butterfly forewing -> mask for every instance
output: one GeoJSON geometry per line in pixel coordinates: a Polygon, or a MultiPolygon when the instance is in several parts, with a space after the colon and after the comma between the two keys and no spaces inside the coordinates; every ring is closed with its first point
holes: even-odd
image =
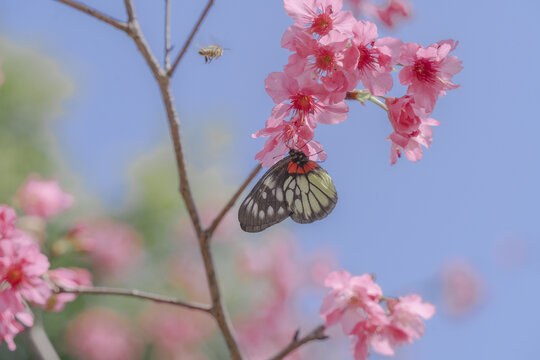
{"type": "Polygon", "coordinates": [[[308,160],[307,156],[298,150],[291,150],[290,155],[272,166],[268,171],[258,182],[240,206],[238,217],[243,230],[249,232],[259,232],[270,226],[282,221],[289,216],[297,223],[308,223],[325,218],[333,209],[337,202],[337,194],[330,176],[315,162],[308,160]]]}
{"type": "Polygon", "coordinates": [[[251,232],[259,232],[270,226],[282,221],[290,215],[290,211],[284,197],[284,193],[282,187],[284,179],[287,176],[286,169],[289,159],[285,158],[271,167],[265,175],[260,179],[246,198],[241,204],[238,215],[241,227],[244,231],[251,232]]]}

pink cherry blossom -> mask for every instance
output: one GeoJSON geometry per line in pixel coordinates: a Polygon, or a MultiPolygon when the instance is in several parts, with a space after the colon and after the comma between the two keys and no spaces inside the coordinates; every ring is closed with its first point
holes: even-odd
{"type": "Polygon", "coordinates": [[[40,253],[39,249],[35,244],[29,243],[20,244],[10,240],[0,240],[0,283],[4,282],[10,286],[10,288],[20,292],[23,297],[28,301],[40,305],[44,305],[51,293],[50,286],[42,279],[42,275],[49,269],[49,262],[46,256],[40,253]]]}
{"type": "MultiPolygon", "coordinates": [[[[79,286],[92,286],[92,278],[91,274],[88,270],[80,268],[56,268],[58,269],[51,270],[47,273],[49,280],[54,284],[69,289],[73,289],[79,286]]],[[[76,300],[76,295],[71,293],[60,293],[58,294],[53,294],[47,302],[46,307],[48,310],[57,311],[62,311],[66,303],[76,300]]]]}
{"type": "Polygon", "coordinates": [[[71,207],[74,202],[73,196],[63,191],[56,180],[41,180],[37,175],[32,175],[27,180],[18,190],[16,196],[16,200],[26,215],[33,215],[49,219],[55,216],[59,213],[71,207]]]}
{"type": "Polygon", "coordinates": [[[421,45],[414,43],[404,43],[401,49],[400,62],[404,67],[399,74],[400,84],[408,86],[407,93],[414,96],[417,104],[425,109],[429,112],[432,112],[438,97],[445,95],[447,90],[455,89],[460,86],[454,84],[451,80],[453,76],[459,72],[463,67],[457,57],[448,55],[459,44],[453,40],[443,40],[431,45],[424,49],[421,45]]]}
{"type": "Polygon", "coordinates": [[[274,72],[269,75],[265,81],[265,87],[268,93],[277,105],[273,108],[272,113],[266,124],[266,128],[273,128],[282,124],[283,120],[290,116],[302,125],[307,124],[312,128],[316,127],[318,122],[329,124],[339,123],[347,119],[348,105],[343,101],[333,104],[329,104],[324,101],[328,96],[328,91],[312,77],[310,73],[305,73],[301,76],[292,76],[283,72],[274,72]]]}
{"type": "Polygon", "coordinates": [[[15,231],[15,221],[17,220],[17,216],[15,210],[9,207],[4,205],[0,205],[0,239],[10,238],[15,231]]]}
{"type": "Polygon", "coordinates": [[[179,359],[179,354],[181,354],[180,358],[184,359],[199,358],[201,355],[199,351],[201,345],[211,337],[215,329],[211,318],[203,314],[184,309],[161,305],[151,305],[143,312],[140,323],[144,332],[144,336],[152,342],[157,359],[179,359]]]}
{"type": "Polygon", "coordinates": [[[3,339],[7,343],[9,350],[13,351],[17,348],[13,340],[16,335],[24,330],[23,324],[28,327],[33,326],[33,317],[31,313],[26,311],[26,307],[19,292],[14,289],[5,289],[0,292],[0,343],[3,339]]]}
{"type": "Polygon", "coordinates": [[[353,28],[354,36],[352,40],[353,44],[353,48],[357,49],[358,57],[357,67],[358,75],[364,86],[373,94],[377,96],[383,96],[393,87],[393,80],[390,73],[393,69],[393,67],[398,61],[399,53],[402,42],[398,39],[388,38],[377,39],[378,35],[377,28],[374,23],[367,21],[358,21],[353,28]]]}
{"type": "Polygon", "coordinates": [[[335,33],[329,35],[329,40],[328,44],[323,44],[315,40],[308,34],[304,31],[299,30],[296,34],[296,38],[290,41],[294,44],[292,47],[296,52],[289,57],[289,61],[285,68],[285,73],[294,77],[298,77],[307,72],[311,72],[313,77],[318,77],[326,89],[328,102],[332,104],[343,101],[347,91],[353,90],[358,82],[356,74],[356,67],[358,60],[358,52],[354,48],[349,46],[349,40],[339,40],[335,39],[335,33]]]}
{"type": "Polygon", "coordinates": [[[264,167],[269,167],[281,159],[284,155],[288,154],[290,148],[297,148],[302,150],[312,160],[326,160],[326,153],[322,150],[322,146],[318,142],[313,140],[314,132],[307,124],[302,124],[297,116],[297,120],[283,121],[282,124],[272,128],[265,128],[256,132],[252,137],[268,137],[262,150],[254,158],[259,160],[264,167]]]}
{"type": "Polygon", "coordinates": [[[87,252],[94,267],[101,274],[116,275],[120,275],[130,270],[140,261],[142,256],[141,239],[138,233],[129,225],[109,220],[94,220],[79,224],[70,236],[80,250],[87,252]]]}
{"type": "Polygon", "coordinates": [[[421,297],[415,293],[398,299],[387,299],[387,305],[389,312],[389,324],[377,330],[372,337],[370,343],[375,352],[385,355],[394,355],[394,347],[409,343],[421,338],[425,331],[425,326],[423,321],[431,318],[435,313],[435,308],[432,304],[422,301],[421,297]]]}
{"type": "Polygon", "coordinates": [[[68,327],[65,334],[66,338],[66,342],[71,353],[79,359],[86,360],[113,360],[140,359],[142,354],[142,343],[134,328],[128,320],[107,309],[101,308],[92,308],[77,317],[68,327]]]}
{"type": "Polygon", "coordinates": [[[351,34],[351,28],[355,21],[354,17],[350,11],[341,11],[342,5],[342,0],[284,0],[284,5],[286,13],[293,18],[297,24],[306,29],[310,33],[315,35],[320,42],[327,43],[329,34],[335,32],[339,34],[342,40],[347,39],[351,34]]]}
{"type": "Polygon", "coordinates": [[[408,94],[400,98],[394,98],[390,97],[386,99],[386,104],[388,108],[388,117],[393,128],[394,132],[388,137],[392,142],[391,148],[390,161],[392,165],[396,163],[398,157],[401,157],[401,151],[403,151],[408,159],[413,162],[421,159],[423,154],[421,145],[429,149],[432,141],[432,126],[440,125],[438,121],[429,117],[428,113],[416,103],[416,99],[408,94]]]}
{"type": "Polygon", "coordinates": [[[325,326],[331,326],[340,322],[344,331],[348,333],[360,322],[369,319],[371,323],[378,324],[384,324],[386,320],[384,309],[378,304],[382,295],[382,290],[373,280],[369,274],[354,277],[344,270],[330,273],[326,279],[325,286],[333,288],[324,299],[320,311],[321,316],[325,319],[325,326]]]}

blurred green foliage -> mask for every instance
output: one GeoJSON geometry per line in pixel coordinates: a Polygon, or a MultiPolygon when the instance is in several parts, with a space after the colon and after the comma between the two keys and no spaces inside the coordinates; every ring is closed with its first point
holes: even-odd
{"type": "Polygon", "coordinates": [[[58,171],[59,161],[51,131],[52,123],[59,115],[65,100],[72,92],[72,85],[67,76],[63,74],[57,63],[33,50],[17,46],[0,37],[0,60],[4,81],[0,88],[0,172],[0,197],[4,202],[12,197],[16,189],[30,173],[36,172],[48,177],[58,171]]]}

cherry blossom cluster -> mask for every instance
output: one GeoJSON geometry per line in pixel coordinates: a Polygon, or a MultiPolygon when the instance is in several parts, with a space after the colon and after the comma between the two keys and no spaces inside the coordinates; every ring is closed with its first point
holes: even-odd
{"type": "Polygon", "coordinates": [[[374,281],[371,275],[351,276],[347,271],[337,271],[329,274],[325,281],[325,285],[332,288],[323,301],[320,313],[325,320],[325,327],[340,324],[344,333],[352,338],[353,344],[352,349],[355,360],[363,360],[367,358],[370,348],[375,352],[385,355],[394,355],[394,347],[404,344],[411,343],[423,335],[425,328],[423,320],[431,318],[435,312],[435,306],[423,301],[419,295],[413,294],[395,299],[384,297],[381,288],[374,281]],[[386,310],[380,303],[386,302],[386,310]]]}
{"type": "Polygon", "coordinates": [[[276,104],[273,109],[264,129],[257,131],[252,137],[268,137],[263,148],[255,157],[265,166],[271,166],[291,148],[299,148],[314,160],[327,158],[321,144],[313,140],[315,129],[319,123],[336,124],[346,120],[349,109],[345,99],[374,102],[386,110],[393,130],[389,137],[391,141],[391,164],[395,163],[402,153],[411,161],[421,160],[423,146],[428,148],[431,143],[433,126],[439,123],[430,117],[438,98],[450,90],[459,87],[452,82],[452,77],[462,69],[460,60],[448,54],[458,45],[452,40],[440,41],[425,48],[415,43],[404,43],[398,39],[388,37],[380,38],[375,24],[368,21],[357,21],[351,12],[342,10],[342,0],[284,0],[285,11],[296,21],[285,32],[281,41],[283,47],[293,52],[282,72],[273,72],[265,79],[265,88],[276,104]],[[406,95],[398,98],[384,96],[393,88],[394,83],[391,72],[400,65],[399,80],[401,85],[407,86],[406,95]],[[365,90],[354,90],[360,82],[365,90]]]}
{"type": "MultiPolygon", "coordinates": [[[[14,337],[24,329],[23,325],[28,326],[33,326],[33,316],[27,305],[41,306],[47,310],[58,311],[62,310],[65,304],[75,299],[75,294],[61,293],[57,294],[52,290],[58,286],[72,288],[81,285],[91,285],[91,275],[87,270],[75,268],[59,268],[49,271],[50,263],[46,256],[40,251],[40,239],[30,232],[24,231],[16,225],[18,218],[15,210],[8,206],[0,205],[0,341],[5,340],[10,350],[15,350],[14,337]]],[[[50,218],[73,204],[72,196],[63,192],[55,181],[42,181],[36,178],[32,178],[21,186],[16,199],[27,216],[32,216],[42,220],[50,218]]]]}

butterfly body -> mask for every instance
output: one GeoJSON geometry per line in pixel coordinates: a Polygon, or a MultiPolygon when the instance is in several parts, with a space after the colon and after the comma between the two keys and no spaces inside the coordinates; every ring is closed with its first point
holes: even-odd
{"type": "Polygon", "coordinates": [[[240,206],[238,217],[243,230],[249,232],[259,232],[270,226],[280,222],[289,216],[297,223],[310,223],[325,218],[333,209],[337,202],[337,194],[331,178],[325,170],[299,150],[291,149],[288,156],[273,165],[254,187],[240,206]]]}

